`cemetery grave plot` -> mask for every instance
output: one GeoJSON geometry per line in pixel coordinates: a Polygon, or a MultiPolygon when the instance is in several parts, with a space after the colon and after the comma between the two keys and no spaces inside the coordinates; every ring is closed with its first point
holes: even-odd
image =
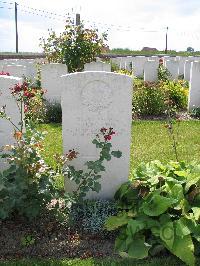
{"type": "MultiPolygon", "coordinates": [[[[135,167],[140,160],[146,162],[155,158],[165,161],[172,159],[170,141],[168,142],[163,122],[133,122],[133,138],[131,144],[131,105],[132,81],[130,77],[109,72],[111,66],[97,62],[85,67],[85,72],[66,75],[68,69],[63,64],[42,65],[42,84],[46,89],[53,88],[49,92],[49,100],[61,102],[63,114],[62,125],[62,137],[60,125],[39,125],[40,129],[48,128],[49,134],[45,142],[45,159],[51,163],[51,157],[55,151],[62,152],[62,146],[65,153],[70,149],[74,148],[80,152],[78,160],[74,164],[81,168],[86,160],[96,158],[96,152],[90,144],[91,140],[102,126],[113,127],[116,132],[116,138],[112,144],[126,155],[122,159],[108,162],[106,175],[102,177],[102,189],[98,196],[102,198],[111,198],[119,185],[128,180],[129,164],[131,160],[131,168],[135,167]],[[51,80],[47,77],[52,70],[51,80]],[[130,145],[132,150],[130,155],[130,145]],[[159,131],[160,126],[163,130],[159,131]]],[[[108,256],[118,257],[113,251],[113,247],[115,235],[103,232],[96,234],[90,233],[60,224],[47,215],[32,223],[18,217],[5,221],[0,221],[1,228],[3,228],[3,234],[0,234],[0,260],[29,257],[58,258],[79,258],[83,259],[89,257],[100,258],[108,256]],[[31,237],[32,241],[28,242],[24,245],[22,239],[27,236],[31,237]]],[[[180,122],[181,133],[179,137],[182,144],[178,147],[184,160],[199,159],[200,143],[198,136],[199,128],[199,121],[180,122]]],[[[199,89],[198,85],[200,68],[198,62],[192,62],[191,65],[189,106],[199,106],[199,89]]],[[[144,77],[147,81],[155,81],[157,73],[158,59],[154,57],[153,61],[143,61],[144,77]]],[[[1,88],[8,88],[15,82],[22,82],[22,78],[0,76],[1,88]]],[[[6,103],[16,121],[18,120],[18,113],[12,110],[16,109],[7,95],[3,95],[2,103],[6,103]]],[[[0,124],[3,136],[1,145],[7,144],[7,137],[12,137],[5,126],[0,124]]],[[[175,73],[173,77],[177,77],[177,62],[166,61],[170,70],[175,73]]],[[[63,189],[63,180],[58,180],[57,185],[63,189]]],[[[96,198],[96,193],[90,193],[89,198],[96,198]]],[[[68,186],[65,181],[66,191],[68,186]]],[[[129,64],[127,59],[125,66],[129,64]]]]}

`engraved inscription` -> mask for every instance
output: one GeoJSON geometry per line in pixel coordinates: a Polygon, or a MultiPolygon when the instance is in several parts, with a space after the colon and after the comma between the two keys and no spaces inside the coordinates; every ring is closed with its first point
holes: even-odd
{"type": "Polygon", "coordinates": [[[85,85],[81,92],[81,101],[82,105],[88,109],[90,111],[95,112],[99,112],[104,109],[108,107],[112,102],[112,93],[111,89],[108,85],[107,83],[100,81],[97,80],[90,82],[85,85]]]}

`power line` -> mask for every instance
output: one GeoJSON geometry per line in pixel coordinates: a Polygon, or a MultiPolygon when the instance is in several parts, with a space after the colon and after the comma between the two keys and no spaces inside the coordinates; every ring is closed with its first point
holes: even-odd
{"type": "Polygon", "coordinates": [[[56,13],[47,11],[45,10],[34,8],[24,5],[18,4],[18,5],[27,9],[30,9],[34,11],[45,13],[47,14],[61,17],[66,18],[66,15],[68,15],[68,17],[70,13],[68,11],[68,14],[61,14],[56,13]]]}
{"type": "Polygon", "coordinates": [[[0,3],[7,4],[15,5],[14,4],[14,2],[1,1],[0,2],[0,3]]]}
{"type": "Polygon", "coordinates": [[[55,20],[64,22],[68,19],[66,17],[65,21],[64,19],[60,19],[55,17],[52,17],[45,15],[30,11],[25,10],[23,9],[19,9],[19,12],[21,12],[34,15],[46,18],[55,20]]]}

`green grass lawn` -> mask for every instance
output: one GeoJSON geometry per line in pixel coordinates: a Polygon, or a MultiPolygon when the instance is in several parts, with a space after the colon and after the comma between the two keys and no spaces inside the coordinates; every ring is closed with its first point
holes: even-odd
{"type": "MultiPolygon", "coordinates": [[[[147,162],[153,160],[159,160],[162,162],[167,162],[171,160],[175,160],[175,156],[172,143],[172,140],[169,134],[168,129],[165,128],[165,121],[134,121],[132,125],[131,157],[131,167],[130,171],[136,167],[142,162],[147,162]]],[[[178,152],[179,160],[184,160],[188,162],[193,160],[200,161],[200,121],[183,121],[177,123],[174,125],[176,137],[178,141],[178,152]]],[[[44,153],[46,160],[50,165],[55,166],[53,155],[56,153],[62,153],[62,129],[60,124],[42,124],[39,128],[48,132],[44,144],[45,148],[44,153]]],[[[61,180],[60,182],[61,186],[62,184],[61,180]]]]}
{"type": "MultiPolygon", "coordinates": [[[[162,162],[166,162],[176,159],[174,151],[171,137],[168,131],[165,127],[166,122],[162,121],[134,121],[132,128],[131,158],[131,168],[137,167],[138,164],[143,161],[146,162],[153,160],[159,160],[162,162]]],[[[200,161],[200,121],[182,121],[174,124],[176,140],[178,140],[177,147],[179,160],[184,160],[188,162],[194,160],[200,161]]]]}

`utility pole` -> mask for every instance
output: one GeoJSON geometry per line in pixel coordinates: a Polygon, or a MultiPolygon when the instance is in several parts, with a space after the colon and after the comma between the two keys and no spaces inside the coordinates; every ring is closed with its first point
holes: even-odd
{"type": "Polygon", "coordinates": [[[80,14],[77,13],[76,16],[76,26],[79,26],[80,24],[80,14]]]}
{"type": "Polygon", "coordinates": [[[18,5],[16,1],[15,3],[15,24],[16,38],[16,53],[18,53],[18,32],[17,17],[17,5],[18,5]]]}
{"type": "Polygon", "coordinates": [[[168,49],[168,26],[166,29],[166,45],[165,52],[167,55],[168,49]]]}

